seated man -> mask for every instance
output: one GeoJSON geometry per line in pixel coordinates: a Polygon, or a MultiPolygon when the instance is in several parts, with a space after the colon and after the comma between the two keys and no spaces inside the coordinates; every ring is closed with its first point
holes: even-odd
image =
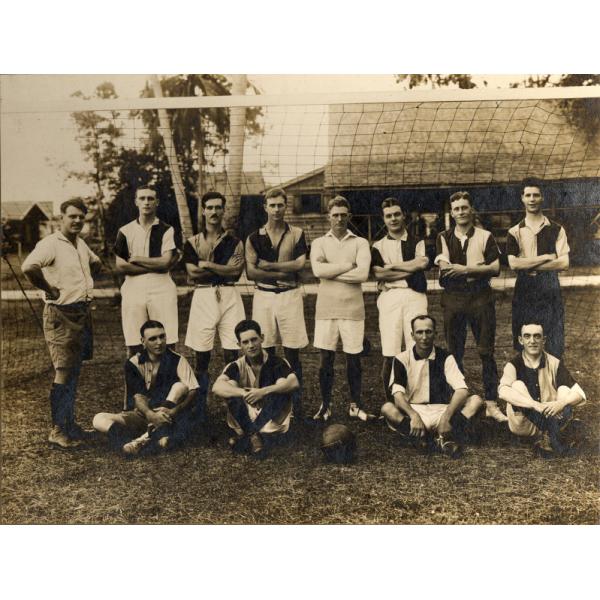
{"type": "Polygon", "coordinates": [[[159,449],[167,449],[183,442],[191,429],[190,412],[198,387],[196,378],[187,360],[167,347],[167,339],[164,326],[158,321],[149,320],[143,324],[140,331],[143,350],[130,358],[125,364],[126,398],[125,411],[118,413],[98,413],[93,420],[93,426],[97,431],[108,434],[110,445],[130,455],[137,454],[152,441],[159,449]]]}
{"type": "Polygon", "coordinates": [[[284,433],[288,431],[292,409],[292,393],[299,388],[299,382],[287,361],[264,351],[262,347],[263,337],[259,324],[252,320],[242,320],[235,328],[235,334],[241,348],[242,357],[228,364],[213,385],[213,392],[225,400],[228,409],[227,423],[235,432],[236,436],[230,440],[232,447],[238,446],[238,442],[248,441],[251,455],[260,456],[264,447],[261,434],[284,433]]]}
{"type": "Polygon", "coordinates": [[[472,439],[475,435],[473,419],[485,405],[479,396],[470,395],[463,375],[459,368],[453,355],[434,344],[436,320],[428,315],[420,315],[411,320],[411,331],[415,346],[399,354],[394,358],[390,383],[394,402],[387,402],[382,406],[381,412],[390,428],[424,449],[434,448],[451,457],[458,457],[462,451],[461,444],[472,439]],[[437,435],[432,445],[431,435],[434,431],[437,435]]]}
{"type": "Polygon", "coordinates": [[[522,326],[518,340],[523,350],[506,364],[499,386],[499,397],[507,402],[508,425],[511,432],[518,436],[528,437],[534,439],[534,451],[536,455],[547,458],[569,454],[575,450],[579,444],[582,425],[580,419],[572,419],[573,407],[583,404],[586,399],[585,393],[575,381],[561,360],[544,351],[545,339],[542,325],[537,323],[527,323],[522,326]]]}

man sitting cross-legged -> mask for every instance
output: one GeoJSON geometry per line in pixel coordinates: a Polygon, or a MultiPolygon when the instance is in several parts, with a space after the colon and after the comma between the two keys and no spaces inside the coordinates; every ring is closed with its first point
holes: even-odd
{"type": "Polygon", "coordinates": [[[534,440],[534,453],[542,457],[547,458],[569,454],[576,449],[581,440],[582,424],[579,419],[572,419],[573,407],[584,404],[586,398],[585,393],[574,380],[562,361],[544,350],[546,340],[542,325],[537,323],[527,323],[521,326],[521,333],[518,339],[523,351],[506,364],[499,386],[499,397],[508,402],[507,411],[509,429],[517,436],[528,437],[534,440]]]}
{"type": "Polygon", "coordinates": [[[474,437],[473,419],[484,405],[480,396],[470,395],[463,375],[459,368],[453,355],[434,344],[436,325],[435,319],[428,315],[419,315],[411,321],[411,330],[415,345],[394,358],[390,383],[394,402],[385,402],[381,411],[389,427],[411,440],[418,446],[426,449],[435,448],[447,456],[458,457],[462,452],[461,444],[474,437]],[[435,440],[430,439],[435,434],[435,440]]]}
{"type": "Polygon", "coordinates": [[[248,441],[251,455],[258,456],[263,454],[264,444],[260,434],[284,433],[288,431],[292,409],[292,393],[300,387],[297,377],[285,360],[264,351],[262,347],[263,337],[259,324],[252,320],[243,320],[235,327],[235,334],[241,348],[242,357],[228,364],[212,386],[214,394],[224,399],[227,406],[227,422],[237,435],[230,440],[232,447],[239,447],[239,442],[248,441]]]}
{"type": "Polygon", "coordinates": [[[93,420],[93,426],[97,431],[107,434],[111,445],[129,455],[135,455],[151,443],[160,449],[169,449],[183,442],[190,432],[191,426],[191,407],[198,388],[197,380],[187,360],[167,347],[167,339],[164,327],[161,322],[150,320],[143,324],[140,331],[143,350],[130,358],[125,364],[126,398],[125,410],[119,413],[98,413],[93,420]]]}

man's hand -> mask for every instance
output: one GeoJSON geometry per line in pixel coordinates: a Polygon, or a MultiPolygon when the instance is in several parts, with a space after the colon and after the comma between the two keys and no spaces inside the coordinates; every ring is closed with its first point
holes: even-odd
{"type": "Polygon", "coordinates": [[[48,290],[45,294],[46,300],[51,301],[55,301],[56,299],[57,301],[60,296],[60,291],[57,287],[53,286],[49,286],[48,290]]]}
{"type": "Polygon", "coordinates": [[[554,417],[558,415],[564,409],[564,405],[561,401],[558,400],[550,402],[544,403],[543,402],[541,411],[544,416],[549,417],[554,417]]]}
{"type": "Polygon", "coordinates": [[[425,426],[421,418],[418,413],[414,413],[410,419],[410,435],[416,437],[423,437],[425,434],[425,426]]]}
{"type": "Polygon", "coordinates": [[[197,264],[197,267],[200,269],[204,270],[208,270],[211,264],[210,261],[200,260],[199,260],[197,264]]]}
{"type": "Polygon", "coordinates": [[[259,259],[257,264],[256,266],[260,269],[267,271],[273,270],[277,270],[276,265],[277,264],[261,259],[259,259]]]}
{"type": "Polygon", "coordinates": [[[246,392],[243,398],[247,402],[252,405],[256,404],[258,402],[264,398],[267,394],[263,388],[249,388],[246,392]]]}
{"type": "Polygon", "coordinates": [[[451,433],[452,428],[449,417],[445,413],[440,419],[438,424],[437,431],[439,435],[446,435],[451,433]]]}
{"type": "Polygon", "coordinates": [[[153,411],[152,415],[149,415],[149,419],[154,425],[158,426],[165,425],[173,423],[172,422],[171,410],[167,408],[163,407],[159,407],[153,411]]]}
{"type": "Polygon", "coordinates": [[[444,275],[451,277],[463,276],[467,274],[467,266],[459,264],[453,264],[451,263],[446,266],[441,267],[441,270],[444,275]]]}

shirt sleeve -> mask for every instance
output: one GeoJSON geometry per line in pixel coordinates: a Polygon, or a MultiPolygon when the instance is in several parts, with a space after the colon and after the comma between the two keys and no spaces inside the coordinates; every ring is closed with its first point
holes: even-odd
{"type": "Polygon", "coordinates": [[[307,255],[308,249],[305,236],[304,231],[302,231],[299,238],[294,247],[293,254],[293,258],[295,261],[298,257],[307,255]]]}
{"type": "Polygon", "coordinates": [[[517,382],[517,376],[516,369],[512,362],[509,362],[505,365],[502,376],[499,383],[499,387],[506,386],[511,387],[516,380],[517,382]]]}
{"type": "Polygon", "coordinates": [[[393,394],[399,391],[405,394],[408,384],[407,370],[403,362],[394,357],[392,367],[392,369],[389,386],[393,394]]]}
{"type": "Polygon", "coordinates": [[[385,263],[381,254],[377,247],[373,246],[371,250],[371,268],[376,267],[374,266],[380,267],[384,267],[385,263]]]}
{"type": "Polygon", "coordinates": [[[196,378],[194,373],[185,357],[181,356],[177,368],[177,374],[179,381],[185,385],[189,391],[197,389],[199,385],[196,378]]]}
{"type": "Polygon", "coordinates": [[[571,375],[569,371],[562,360],[559,363],[556,374],[555,384],[557,389],[562,386],[565,386],[570,388],[574,386],[576,382],[571,375]]]}
{"type": "Polygon", "coordinates": [[[126,401],[126,409],[131,410],[135,408],[135,402],[134,398],[136,394],[148,395],[143,377],[129,359],[125,364],[126,401]]]}
{"type": "Polygon", "coordinates": [[[55,248],[51,238],[48,237],[38,242],[34,249],[24,261],[21,267],[23,269],[34,266],[41,268],[44,267],[49,266],[54,263],[55,257],[55,248]]]}
{"type": "Polygon", "coordinates": [[[358,238],[358,244],[356,260],[357,268],[365,271],[365,281],[367,277],[368,279],[370,264],[371,266],[371,252],[370,247],[368,241],[364,238],[358,238]]]}
{"type": "Polygon", "coordinates": [[[514,234],[509,231],[507,234],[506,247],[506,252],[507,256],[514,256],[518,257],[520,254],[520,248],[519,243],[514,234]]]}
{"type": "Polygon", "coordinates": [[[485,264],[488,265],[492,263],[497,260],[500,256],[500,251],[497,243],[493,235],[489,234],[487,238],[484,250],[484,256],[485,264]]]}
{"type": "Polygon", "coordinates": [[[289,364],[286,360],[279,359],[276,366],[274,370],[275,380],[276,381],[281,378],[287,378],[290,374],[294,373],[289,364]]]}
{"type": "Polygon", "coordinates": [[[253,242],[253,235],[251,235],[246,239],[245,250],[245,257],[246,263],[255,266],[258,261],[258,256],[255,248],[253,242]]]}
{"type": "Polygon", "coordinates": [[[175,238],[174,229],[171,225],[165,232],[163,236],[161,248],[161,255],[169,251],[177,249],[175,242],[175,238]]]}
{"type": "Polygon", "coordinates": [[[566,233],[563,226],[561,226],[556,242],[556,251],[557,257],[562,257],[560,256],[568,255],[570,251],[570,248],[568,244],[566,233]]]}
{"type": "Polygon", "coordinates": [[[197,265],[198,261],[199,261],[199,257],[190,240],[186,240],[186,241],[183,247],[183,260],[184,264],[188,263],[189,264],[197,265]]]}
{"type": "Polygon", "coordinates": [[[240,380],[240,376],[239,367],[235,361],[228,364],[223,370],[222,375],[225,375],[227,378],[236,382],[239,384],[240,380]]]}
{"type": "Polygon", "coordinates": [[[426,252],[425,241],[421,240],[417,242],[415,249],[415,257],[426,257],[426,252]]]}
{"type": "Polygon", "coordinates": [[[314,273],[314,264],[318,258],[326,258],[322,243],[322,238],[317,238],[312,242],[310,254],[311,265],[314,273]]]}
{"type": "Polygon", "coordinates": [[[446,262],[450,263],[450,256],[448,247],[443,233],[439,233],[436,242],[436,256],[434,260],[434,264],[439,266],[439,262],[442,260],[446,262]]]}
{"type": "Polygon", "coordinates": [[[454,356],[451,353],[446,359],[444,366],[444,372],[447,383],[453,390],[464,389],[468,389],[464,376],[457,364],[454,356]]]}
{"type": "Polygon", "coordinates": [[[128,262],[130,255],[126,237],[123,232],[119,229],[115,242],[114,247],[114,251],[115,255],[128,262]]]}

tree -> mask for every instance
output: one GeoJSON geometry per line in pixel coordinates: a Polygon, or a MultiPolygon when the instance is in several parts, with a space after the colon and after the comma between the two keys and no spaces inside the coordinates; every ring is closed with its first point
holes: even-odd
{"type": "MultiPolygon", "coordinates": [[[[478,86],[472,80],[472,75],[464,74],[451,74],[447,75],[435,74],[398,74],[396,77],[396,83],[408,82],[409,89],[424,86],[429,86],[433,89],[452,85],[456,85],[461,89],[471,89],[478,86]]],[[[483,85],[487,85],[486,81],[483,85]]]]}

